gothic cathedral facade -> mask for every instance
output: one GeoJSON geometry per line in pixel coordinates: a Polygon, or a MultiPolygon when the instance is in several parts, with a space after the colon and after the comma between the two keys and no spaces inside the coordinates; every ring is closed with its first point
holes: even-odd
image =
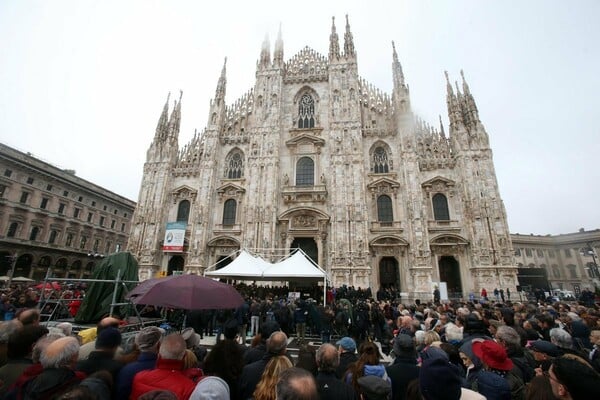
{"type": "Polygon", "coordinates": [[[306,47],[290,59],[284,61],[283,42],[279,32],[272,57],[268,40],[262,46],[254,87],[231,105],[225,105],[226,69],[224,64],[210,108],[207,127],[180,149],[178,139],[181,114],[181,97],[170,113],[167,99],[147,156],[128,247],[139,260],[141,280],[161,272],[179,270],[200,274],[208,267],[227,262],[229,255],[240,249],[286,249],[300,247],[329,274],[332,285],[379,288],[392,285],[409,298],[431,296],[433,282],[446,282],[448,295],[459,297],[495,287],[516,290],[516,269],[504,205],[500,197],[488,136],[479,119],[477,106],[463,75],[462,87],[447,84],[448,136],[440,119],[440,128],[433,128],[412,112],[409,91],[395,48],[393,52],[393,94],[385,94],[358,75],[356,51],[347,19],[342,49],[333,23],[328,57],[306,47]],[[163,251],[167,223],[181,222],[185,230],[183,250],[174,253],[163,251]]]}

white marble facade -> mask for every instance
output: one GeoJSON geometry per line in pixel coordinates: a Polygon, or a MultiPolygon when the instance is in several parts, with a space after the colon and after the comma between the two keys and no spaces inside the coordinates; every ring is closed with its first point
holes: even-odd
{"type": "Polygon", "coordinates": [[[504,206],[500,197],[488,136],[479,118],[475,101],[463,76],[461,87],[446,84],[449,127],[433,127],[412,112],[409,92],[395,48],[393,52],[393,93],[384,93],[359,76],[352,34],[347,19],[342,48],[333,23],[328,56],[306,47],[286,61],[280,33],[272,55],[270,43],[264,42],[257,65],[255,86],[229,106],[225,103],[226,69],[224,64],[210,108],[206,128],[180,149],[178,141],[181,98],[170,113],[167,101],[148,152],[140,193],[128,247],[139,259],[142,279],[162,271],[183,269],[197,274],[240,248],[255,249],[279,249],[300,246],[328,271],[335,286],[344,284],[377,289],[382,285],[393,285],[411,298],[431,296],[432,282],[447,281],[449,291],[458,295],[496,287],[515,289],[516,271],[504,206]],[[183,253],[164,253],[161,248],[167,222],[188,221],[183,253]]]}

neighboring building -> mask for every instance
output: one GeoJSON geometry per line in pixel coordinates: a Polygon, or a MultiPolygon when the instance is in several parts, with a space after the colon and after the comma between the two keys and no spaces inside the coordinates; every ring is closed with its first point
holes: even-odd
{"type": "Polygon", "coordinates": [[[135,206],[134,202],[76,176],[74,171],[61,169],[3,144],[0,144],[0,275],[9,276],[14,266],[14,277],[22,276],[38,280],[45,278],[48,267],[53,266],[54,277],[85,277],[91,274],[92,269],[102,256],[125,249],[130,228],[130,222],[135,206]]]}
{"type": "Polygon", "coordinates": [[[178,141],[181,113],[181,99],[170,113],[167,100],[148,153],[128,248],[139,257],[141,279],[163,272],[182,270],[198,273],[217,263],[225,264],[229,255],[240,248],[254,249],[267,257],[273,249],[300,247],[329,273],[335,286],[345,284],[375,290],[382,286],[395,286],[409,298],[432,296],[432,282],[445,281],[452,296],[495,287],[516,288],[516,271],[504,207],[499,192],[488,135],[479,119],[476,103],[463,76],[462,87],[446,84],[450,135],[446,136],[444,127],[434,128],[412,113],[409,91],[395,48],[392,62],[393,94],[387,95],[358,75],[357,54],[347,20],[342,48],[333,24],[327,57],[307,47],[285,62],[281,33],[275,44],[272,58],[268,40],[264,43],[257,65],[255,86],[230,106],[225,105],[226,73],[224,65],[209,112],[207,128],[180,149],[178,141]],[[169,248],[163,242],[167,225],[178,221],[185,236],[181,248],[173,253],[173,230],[168,233],[169,248]]]}
{"type": "Polygon", "coordinates": [[[600,287],[600,272],[597,264],[598,260],[597,255],[600,248],[600,229],[588,231],[582,229],[578,232],[558,235],[532,235],[510,234],[514,249],[518,268],[539,269],[544,270],[552,289],[563,289],[577,292],[586,288],[592,289],[596,286],[600,287]]]}

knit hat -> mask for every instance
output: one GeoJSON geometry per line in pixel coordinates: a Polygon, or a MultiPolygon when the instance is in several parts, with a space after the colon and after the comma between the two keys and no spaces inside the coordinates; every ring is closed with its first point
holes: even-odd
{"type": "Polygon", "coordinates": [[[113,327],[109,327],[102,330],[96,339],[95,348],[98,349],[104,348],[105,349],[113,349],[118,347],[121,343],[121,334],[119,330],[113,327]]]}
{"type": "Polygon", "coordinates": [[[441,358],[430,358],[423,361],[419,374],[419,385],[422,395],[425,400],[459,400],[461,396],[461,378],[451,366],[449,362],[441,358]]]}
{"type": "Polygon", "coordinates": [[[198,346],[200,343],[200,335],[196,333],[194,329],[190,327],[188,327],[181,332],[181,335],[184,339],[186,343],[186,347],[189,349],[193,347],[198,346]]]}
{"type": "Polygon", "coordinates": [[[404,353],[414,353],[415,347],[413,340],[409,335],[403,334],[398,334],[394,340],[393,345],[394,354],[398,355],[404,353]]]}
{"type": "Polygon", "coordinates": [[[228,384],[222,379],[216,376],[206,376],[196,386],[190,397],[190,400],[230,400],[230,392],[228,384]]]}
{"type": "Polygon", "coordinates": [[[493,369],[503,371],[508,371],[512,369],[513,363],[508,356],[505,348],[493,340],[485,340],[483,341],[472,341],[472,347],[473,353],[486,365],[493,369]]]}
{"type": "Polygon", "coordinates": [[[337,340],[336,345],[341,346],[344,350],[352,352],[356,351],[356,343],[352,338],[348,337],[343,337],[338,342],[337,340]]]}
{"type": "Polygon", "coordinates": [[[135,337],[135,342],[140,351],[146,351],[151,349],[159,342],[162,337],[161,330],[157,327],[153,326],[149,326],[142,329],[135,337]]]}

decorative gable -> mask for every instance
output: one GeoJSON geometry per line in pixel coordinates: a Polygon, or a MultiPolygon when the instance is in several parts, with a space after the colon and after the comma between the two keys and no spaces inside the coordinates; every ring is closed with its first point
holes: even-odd
{"type": "Polygon", "coordinates": [[[400,183],[391,179],[384,177],[376,180],[368,184],[367,187],[373,198],[375,198],[380,195],[385,194],[391,194],[396,195],[400,186],[400,183]]]}
{"type": "Polygon", "coordinates": [[[285,69],[284,82],[289,83],[324,81],[328,81],[328,62],[327,58],[314,50],[307,46],[298,53],[287,62],[285,64],[285,69]]]}
{"type": "Polygon", "coordinates": [[[456,183],[449,179],[439,176],[433,178],[423,183],[422,182],[422,187],[428,192],[445,192],[449,191],[453,189],[456,183]]]}
{"type": "Polygon", "coordinates": [[[217,193],[219,196],[219,200],[221,201],[225,198],[239,198],[243,196],[246,190],[242,187],[235,184],[229,182],[217,188],[217,193]]]}
{"type": "Polygon", "coordinates": [[[175,189],[171,192],[172,198],[174,204],[178,203],[183,200],[187,200],[191,202],[191,203],[195,201],[197,195],[197,191],[189,186],[183,185],[175,189]]]}

